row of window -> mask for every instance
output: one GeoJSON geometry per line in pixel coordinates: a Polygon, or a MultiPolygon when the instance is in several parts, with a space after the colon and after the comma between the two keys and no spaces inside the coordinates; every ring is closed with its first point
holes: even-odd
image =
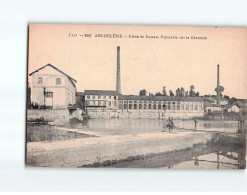
{"type": "MultiPolygon", "coordinates": [[[[130,104],[124,103],[122,108],[122,103],[119,103],[118,108],[121,109],[156,109],[173,110],[203,110],[202,105],[193,105],[185,104],[187,105],[181,104],[169,104],[165,105],[157,104],[141,104],[133,103],[135,104],[129,103],[130,104]]],[[[106,106],[106,101],[91,101],[87,100],[87,105],[90,106],[106,106]]],[[[116,107],[117,106],[117,102],[115,101],[108,101],[107,104],[107,106],[112,106],[112,105],[116,107]]]]}
{"type": "MultiPolygon", "coordinates": [[[[117,98],[117,96],[107,96],[103,95],[105,96],[97,95],[99,96],[95,95],[87,95],[87,99],[109,99],[113,98],[115,101],[117,98]]],[[[134,103],[136,104],[141,103],[147,103],[152,104],[150,103],[154,104],[152,103],[157,104],[161,104],[162,102],[160,101],[129,101],[128,100],[129,104],[134,103]]],[[[164,104],[169,104],[167,105],[172,104],[180,104],[180,102],[171,102],[163,101],[163,105],[164,104]]],[[[125,101],[123,102],[127,104],[127,100],[123,100],[125,101]]]]}
{"type": "Polygon", "coordinates": [[[105,96],[97,95],[99,96],[95,95],[90,95],[92,96],[88,95],[87,94],[87,99],[112,99],[112,97],[115,101],[117,98],[117,96],[109,96],[103,95],[105,96]]]}
{"type": "MultiPolygon", "coordinates": [[[[172,104],[168,104],[168,106],[159,104],[158,105],[156,104],[126,104],[127,103],[123,104],[123,109],[152,109],[156,109],[173,110],[203,110],[202,105],[190,105],[178,104],[176,105],[172,104]]],[[[119,109],[122,109],[122,104],[119,104],[119,109]]]]}
{"type": "MultiPolygon", "coordinates": [[[[106,101],[91,101],[87,100],[87,105],[90,106],[106,106],[106,101]]],[[[112,106],[112,105],[116,107],[117,106],[117,102],[115,101],[108,101],[107,104],[108,106],[112,106]]]]}
{"type": "MultiPolygon", "coordinates": [[[[43,84],[43,78],[42,77],[38,77],[38,84],[43,84]]],[[[56,78],[56,85],[60,85],[61,83],[61,78],[56,78]]]]}

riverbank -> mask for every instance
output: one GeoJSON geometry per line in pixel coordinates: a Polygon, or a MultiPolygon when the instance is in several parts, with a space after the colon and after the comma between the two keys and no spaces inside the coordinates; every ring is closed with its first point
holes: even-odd
{"type": "Polygon", "coordinates": [[[77,108],[72,110],[65,108],[60,108],[55,109],[28,109],[27,112],[27,123],[45,124],[60,125],[64,125],[70,122],[70,120],[76,120],[83,121],[82,114],[82,110],[77,108]]]}
{"type": "Polygon", "coordinates": [[[207,121],[237,121],[241,119],[242,118],[245,118],[246,120],[247,116],[246,113],[241,117],[239,113],[231,112],[223,112],[223,114],[220,112],[212,112],[210,113],[205,113],[203,116],[199,117],[193,117],[193,119],[195,119],[207,121]]]}
{"type": "Polygon", "coordinates": [[[152,154],[167,153],[191,148],[196,145],[209,143],[210,142],[216,142],[218,139],[218,133],[212,132],[192,132],[177,130],[175,130],[171,133],[165,132],[145,133],[141,133],[129,135],[109,135],[101,137],[90,137],[54,142],[33,142],[27,143],[26,166],[45,167],[79,167],[92,165],[102,163],[118,161],[138,156],[144,156],[152,154]]]}

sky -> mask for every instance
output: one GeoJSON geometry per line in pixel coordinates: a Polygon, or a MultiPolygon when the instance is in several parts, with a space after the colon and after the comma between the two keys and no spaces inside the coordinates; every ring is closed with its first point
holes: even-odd
{"type": "Polygon", "coordinates": [[[195,91],[199,91],[200,95],[209,94],[216,95],[215,89],[217,84],[217,64],[220,64],[220,83],[225,89],[222,95],[228,95],[232,97],[247,99],[247,93],[246,89],[247,83],[247,28],[207,27],[146,26],[102,25],[36,24],[29,25],[29,50],[28,69],[29,73],[49,63],[58,68],[76,80],[77,80],[77,91],[82,92],[87,89],[94,90],[116,90],[117,46],[120,46],[121,86],[121,90],[122,94],[129,94],[138,95],[140,90],[145,89],[151,93],[161,92],[164,85],[167,91],[172,90],[174,93],[178,87],[182,87],[189,91],[190,85],[195,85],[195,91]],[[113,34],[122,35],[122,38],[116,38],[94,37],[98,34],[109,34],[113,37],[113,34]],[[177,39],[170,39],[160,38],[168,36],[177,37],[177,39]],[[128,38],[132,35],[139,36],[143,36],[143,38],[128,38]],[[154,38],[146,38],[147,34],[149,36],[158,36],[158,39],[154,38]],[[206,39],[192,39],[192,37],[206,37],[206,39]],[[85,37],[85,34],[91,34],[91,37],[85,37]]]}

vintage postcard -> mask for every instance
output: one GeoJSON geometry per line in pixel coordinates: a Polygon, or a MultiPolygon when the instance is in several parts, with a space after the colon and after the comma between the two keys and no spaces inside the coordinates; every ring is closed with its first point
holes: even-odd
{"type": "Polygon", "coordinates": [[[26,165],[32,167],[70,167],[81,168],[85,167],[134,168],[189,169],[246,169],[246,152],[247,78],[247,28],[227,27],[148,26],[117,25],[29,24],[27,83],[26,160],[26,165]]]}

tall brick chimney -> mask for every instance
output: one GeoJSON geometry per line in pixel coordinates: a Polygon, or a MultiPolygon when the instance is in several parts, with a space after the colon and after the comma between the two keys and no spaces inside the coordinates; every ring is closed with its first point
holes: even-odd
{"type": "Polygon", "coordinates": [[[220,105],[220,79],[219,66],[221,65],[217,65],[217,105],[220,105]]]}
{"type": "Polygon", "coordinates": [[[121,93],[121,83],[120,68],[120,46],[118,46],[117,49],[117,69],[116,84],[116,91],[120,93],[121,93]]]}

